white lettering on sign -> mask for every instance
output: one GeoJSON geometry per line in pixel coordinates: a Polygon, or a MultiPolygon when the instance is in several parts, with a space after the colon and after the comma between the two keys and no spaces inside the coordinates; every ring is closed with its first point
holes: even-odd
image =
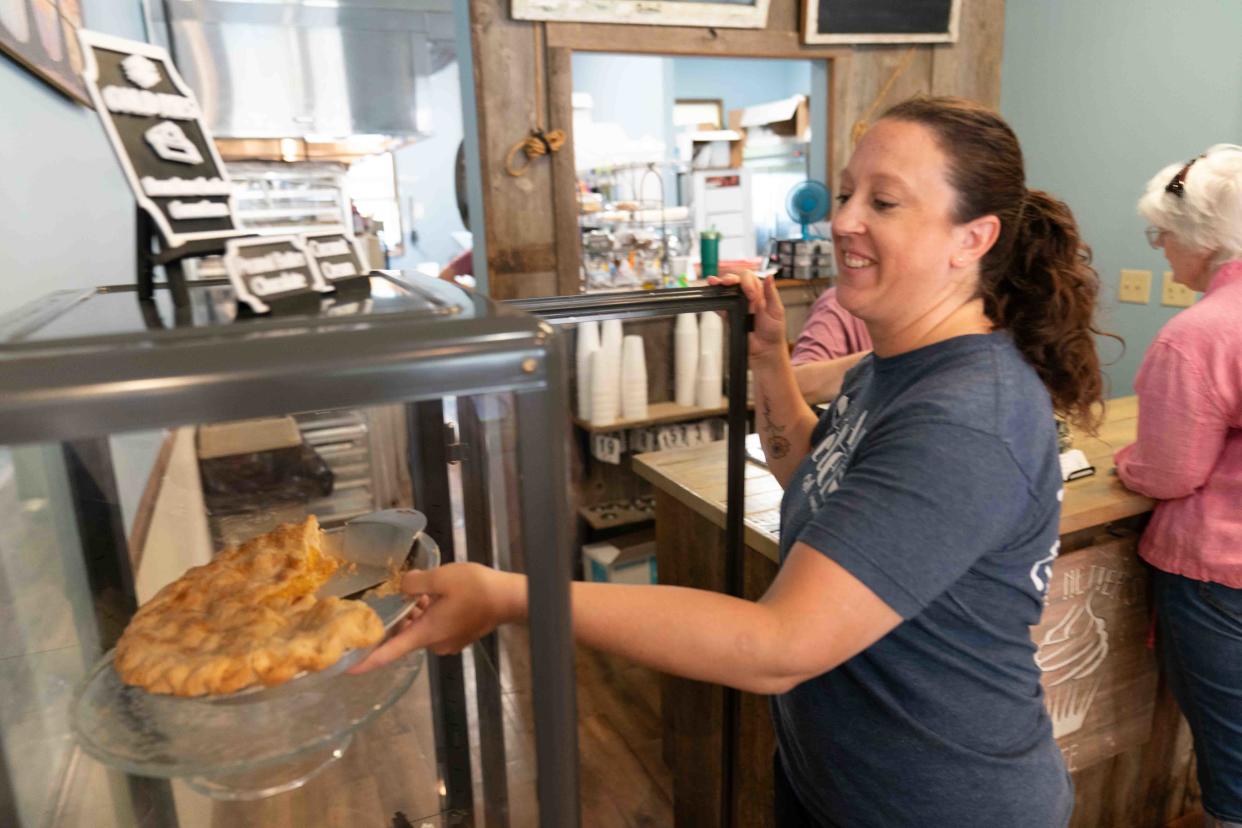
{"type": "Polygon", "coordinates": [[[185,202],[174,200],[168,204],[168,212],[171,218],[180,220],[227,217],[230,213],[228,204],[224,202],[213,202],[205,200],[194,202],[185,202]]]}
{"type": "Polygon", "coordinates": [[[311,254],[317,257],[328,257],[347,256],[352,255],[352,250],[348,242],[344,240],[339,239],[330,241],[322,241],[308,240],[307,245],[311,254]]]}
{"type": "Polygon", "coordinates": [[[1124,606],[1130,606],[1146,601],[1144,581],[1133,573],[1093,564],[1088,567],[1077,567],[1063,572],[1063,588],[1066,596],[1075,596],[1097,592],[1101,595],[1115,599],[1124,606]]]}
{"type": "Polygon", "coordinates": [[[143,191],[150,197],[177,196],[225,196],[233,194],[234,185],[217,177],[209,178],[200,177],[189,179],[172,178],[160,179],[145,175],[141,180],[143,191]]]}
{"type": "Polygon", "coordinates": [[[164,120],[144,132],[145,140],[158,157],[166,161],[191,165],[197,165],[203,162],[202,154],[179,126],[171,121],[164,120]]]}
{"type": "Polygon", "coordinates": [[[261,297],[283,292],[301,289],[308,287],[307,277],[300,273],[287,271],[271,276],[258,276],[249,282],[249,286],[254,293],[261,297]]]}
{"type": "Polygon", "coordinates": [[[144,89],[150,89],[159,83],[161,79],[161,74],[155,62],[145,56],[137,54],[131,54],[121,62],[121,67],[126,77],[131,83],[144,89]]]}
{"type": "Polygon", "coordinates": [[[199,118],[201,114],[199,107],[193,98],[165,93],[155,93],[148,90],[117,86],[107,86],[101,92],[105,105],[111,112],[123,114],[181,120],[194,120],[199,118]]]}
{"type": "Polygon", "coordinates": [[[303,253],[292,251],[278,251],[254,258],[241,258],[241,269],[248,275],[255,275],[283,269],[301,267],[306,265],[306,258],[303,253]]]}
{"type": "Polygon", "coordinates": [[[319,266],[323,276],[328,279],[339,279],[358,275],[358,272],[352,262],[333,263],[331,262],[321,262],[319,266]]]}

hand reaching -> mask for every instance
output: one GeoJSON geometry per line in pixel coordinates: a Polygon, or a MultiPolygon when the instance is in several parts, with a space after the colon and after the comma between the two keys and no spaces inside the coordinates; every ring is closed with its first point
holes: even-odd
{"type": "Polygon", "coordinates": [[[730,285],[739,285],[750,302],[750,309],[754,317],[754,329],[749,338],[749,357],[751,362],[760,363],[786,351],[786,328],[784,308],[772,277],[760,280],[753,271],[743,271],[720,276],[708,277],[709,284],[730,285]]]}
{"type": "Polygon", "coordinates": [[[475,563],[451,563],[429,570],[418,570],[405,573],[400,584],[404,593],[421,596],[419,606],[395,635],[375,650],[361,663],[350,669],[349,673],[362,673],[385,665],[416,649],[426,647],[438,655],[457,653],[506,621],[518,620],[524,614],[525,582],[523,576],[496,570],[475,563]]]}

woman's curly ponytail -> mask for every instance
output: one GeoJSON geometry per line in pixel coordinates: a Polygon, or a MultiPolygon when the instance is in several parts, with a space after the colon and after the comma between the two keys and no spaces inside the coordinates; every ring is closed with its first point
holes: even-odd
{"type": "Polygon", "coordinates": [[[1058,414],[1092,433],[1098,425],[1103,386],[1094,336],[1100,333],[1093,323],[1100,283],[1069,207],[1043,191],[1026,190],[1022,153],[1013,130],[994,111],[971,101],[948,97],[919,98],[898,103],[881,117],[922,124],[932,130],[950,163],[950,179],[958,198],[956,222],[963,223],[989,214],[1001,220],[1000,237],[980,262],[980,292],[988,316],[998,328],[1009,331],[1017,347],[1043,380],[1058,414]]]}

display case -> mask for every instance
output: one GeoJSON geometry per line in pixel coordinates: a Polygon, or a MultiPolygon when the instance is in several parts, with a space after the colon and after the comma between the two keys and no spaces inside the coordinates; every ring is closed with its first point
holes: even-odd
{"type": "Polygon", "coordinates": [[[318,315],[239,319],[227,284],[191,283],[189,309],[176,309],[164,289],[144,303],[130,287],[59,292],[0,321],[0,610],[0,724],[0,824],[8,826],[90,826],[578,825],[575,694],[568,589],[571,567],[565,455],[567,412],[562,337],[546,322],[442,282],[375,272],[367,299],[324,302],[318,315]],[[412,566],[464,559],[528,574],[529,626],[492,634],[455,657],[415,653],[362,677],[327,671],[277,693],[219,701],[162,697],[118,685],[106,656],[138,606],[189,568],[211,561],[221,545],[315,513],[330,533],[350,530],[365,508],[424,514],[427,526],[408,549],[412,566]]]}

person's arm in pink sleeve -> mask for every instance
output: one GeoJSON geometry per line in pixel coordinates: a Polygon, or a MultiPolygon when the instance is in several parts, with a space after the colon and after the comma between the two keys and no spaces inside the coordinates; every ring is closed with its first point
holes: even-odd
{"type": "Polygon", "coordinates": [[[829,360],[848,355],[852,352],[845,318],[848,314],[835,299],[835,288],[830,288],[815,301],[791,354],[791,364],[795,366],[807,363],[829,360]]]}
{"type": "Polygon", "coordinates": [[[1190,495],[1205,482],[1219,459],[1229,427],[1212,396],[1208,381],[1191,359],[1174,347],[1158,340],[1145,358],[1136,383],[1140,406],[1137,441],[1116,454],[1116,465],[1119,478],[1129,489],[1156,499],[1169,500],[1190,495]]]}

